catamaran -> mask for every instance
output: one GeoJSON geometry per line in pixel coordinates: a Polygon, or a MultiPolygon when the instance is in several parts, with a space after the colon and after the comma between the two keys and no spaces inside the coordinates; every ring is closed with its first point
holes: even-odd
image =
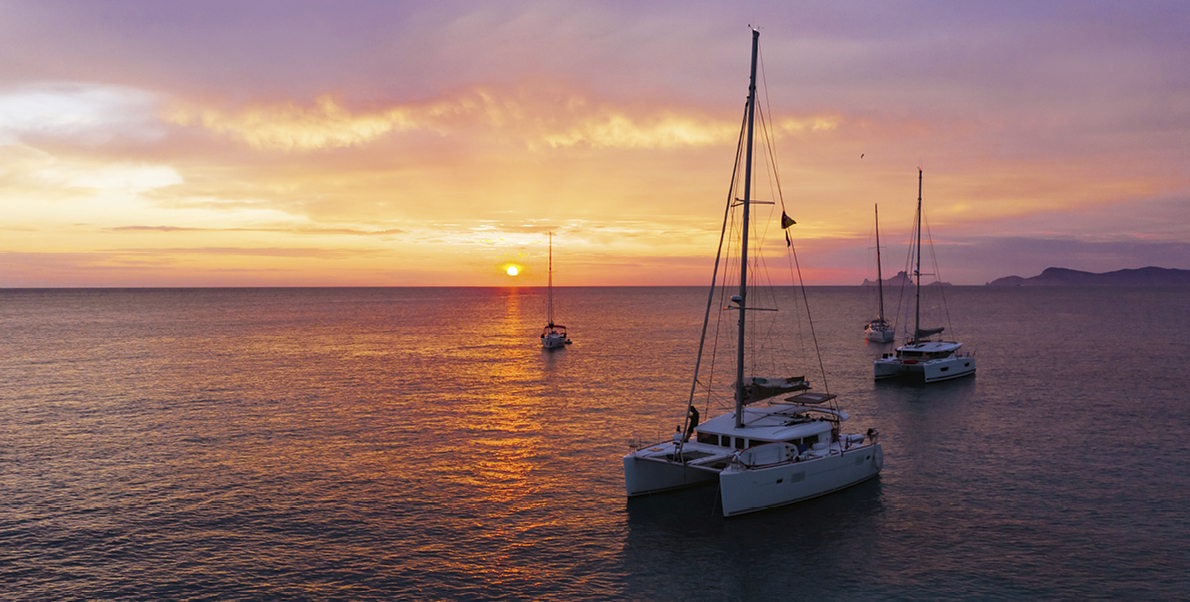
{"type": "Polygon", "coordinates": [[[921,287],[922,199],[922,170],[919,168],[919,193],[914,228],[915,242],[910,252],[917,262],[913,274],[915,289],[915,313],[913,334],[907,335],[905,344],[890,353],[886,353],[874,361],[874,378],[878,380],[901,377],[921,377],[927,383],[953,379],[975,374],[976,368],[975,357],[961,350],[962,342],[931,339],[944,331],[945,327],[921,329],[921,287]]]}
{"type": "MultiPolygon", "coordinates": [[[[623,459],[626,493],[630,498],[704,484],[718,483],[723,516],[734,516],[801,501],[846,488],[876,476],[882,468],[883,454],[874,428],[863,434],[840,434],[840,424],[850,416],[839,408],[834,393],[813,391],[805,376],[779,377],[744,376],[761,363],[756,354],[745,354],[749,341],[749,318],[774,315],[776,308],[754,305],[761,296],[750,297],[748,246],[752,205],[774,205],[772,201],[758,201],[752,197],[753,146],[756,106],[756,80],[759,31],[753,30],[750,86],[736,162],[738,170],[741,149],[745,151],[742,198],[735,198],[738,177],[734,174],[720,241],[720,256],[728,230],[739,235],[738,262],[723,262],[738,268],[739,288],[716,315],[735,319],[737,332],[733,392],[734,409],[700,423],[694,397],[701,385],[711,400],[716,393],[713,383],[700,381],[700,368],[707,340],[708,325],[717,290],[726,298],[726,286],[715,286],[721,264],[717,255],[708,301],[685,421],[670,440],[644,445],[634,442],[632,449],[623,459]]],[[[793,246],[787,229],[795,222],[782,210],[781,225],[792,257],[793,246]]],[[[769,350],[760,352],[773,356],[785,353],[769,350]]],[[[772,331],[751,326],[753,331],[772,331]]],[[[768,299],[776,304],[777,294],[768,299]]]]}

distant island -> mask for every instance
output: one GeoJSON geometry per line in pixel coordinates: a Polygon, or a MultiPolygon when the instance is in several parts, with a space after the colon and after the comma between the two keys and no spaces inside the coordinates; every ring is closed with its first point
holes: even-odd
{"type": "Polygon", "coordinates": [[[1172,269],[1153,267],[1148,267],[1137,269],[1127,269],[1104,273],[1094,273],[1054,267],[1049,267],[1037,276],[1026,278],[1011,276],[988,282],[986,286],[1190,286],[1190,270],[1172,269]]]}
{"type": "MultiPolygon", "coordinates": [[[[884,287],[895,287],[912,284],[911,280],[905,271],[899,271],[895,276],[882,281],[884,287]]],[[[862,286],[875,286],[878,282],[864,279],[862,286]]],[[[926,284],[932,286],[940,285],[943,286],[951,286],[951,284],[946,282],[933,282],[926,284]]]]}

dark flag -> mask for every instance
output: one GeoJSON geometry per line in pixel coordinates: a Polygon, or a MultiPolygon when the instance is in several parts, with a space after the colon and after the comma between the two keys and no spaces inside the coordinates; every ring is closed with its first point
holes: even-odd
{"type": "Polygon", "coordinates": [[[781,225],[784,230],[797,223],[792,219],[783,211],[781,221],[781,225]]]}

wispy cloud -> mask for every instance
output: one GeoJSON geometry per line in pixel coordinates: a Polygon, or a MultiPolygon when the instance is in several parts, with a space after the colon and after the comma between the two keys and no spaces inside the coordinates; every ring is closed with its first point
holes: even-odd
{"type": "Polygon", "coordinates": [[[357,236],[393,236],[407,233],[400,229],[366,230],[349,228],[275,227],[259,227],[255,228],[241,227],[213,228],[185,227],[160,225],[156,226],[133,225],[103,228],[105,231],[119,233],[152,232],[156,233],[163,232],[261,232],[316,236],[332,236],[336,235],[357,236]]]}
{"type": "Polygon", "coordinates": [[[160,101],[158,95],[146,90],[130,87],[93,83],[52,82],[48,83],[33,83],[0,89],[0,144],[13,144],[27,138],[46,137],[71,140],[83,145],[99,145],[116,139],[129,138],[152,140],[161,138],[166,131],[156,116],[160,101]]]}
{"type": "MultiPolygon", "coordinates": [[[[582,96],[546,86],[541,89],[477,89],[427,102],[372,109],[349,109],[341,100],[326,95],[304,104],[295,101],[234,109],[178,105],[166,116],[168,122],[185,127],[199,127],[258,148],[303,151],[364,146],[385,136],[416,131],[463,139],[477,130],[515,140],[531,148],[552,148],[582,145],[594,148],[661,149],[729,144],[736,139],[740,128],[733,115],[712,115],[701,111],[668,107],[642,108],[595,103],[582,96]]],[[[835,114],[800,118],[781,116],[775,121],[778,132],[791,133],[825,131],[837,128],[841,118],[835,114]]]]}
{"type": "Polygon", "coordinates": [[[383,253],[379,250],[359,249],[340,249],[316,247],[201,247],[174,247],[172,248],[124,248],[103,250],[111,255],[164,257],[169,256],[204,255],[298,258],[341,259],[383,253]]]}

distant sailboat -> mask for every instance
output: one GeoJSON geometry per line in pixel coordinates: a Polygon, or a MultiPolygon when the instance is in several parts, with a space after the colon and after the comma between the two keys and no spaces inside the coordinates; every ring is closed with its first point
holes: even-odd
{"type": "Polygon", "coordinates": [[[893,341],[895,337],[895,328],[885,319],[883,289],[880,252],[879,226],[878,215],[878,206],[876,206],[876,251],[877,273],[877,285],[879,293],[879,309],[877,317],[867,324],[865,330],[865,338],[870,341],[883,343],[893,341]]]}
{"type": "Polygon", "coordinates": [[[953,341],[931,340],[932,336],[941,334],[945,327],[921,329],[921,234],[923,221],[922,216],[922,172],[919,168],[919,195],[914,230],[916,240],[912,249],[917,263],[913,273],[915,284],[915,309],[914,330],[905,343],[893,353],[886,353],[874,362],[874,376],[876,380],[899,377],[922,377],[926,383],[958,378],[974,374],[976,370],[975,358],[969,354],[960,352],[963,343],[953,341]]]}
{"type": "Polygon", "coordinates": [[[552,283],[552,232],[549,232],[549,259],[547,297],[547,324],[543,329],[541,336],[542,346],[546,349],[552,349],[562,347],[572,342],[568,337],[566,327],[562,325],[554,323],[552,283]]]}

